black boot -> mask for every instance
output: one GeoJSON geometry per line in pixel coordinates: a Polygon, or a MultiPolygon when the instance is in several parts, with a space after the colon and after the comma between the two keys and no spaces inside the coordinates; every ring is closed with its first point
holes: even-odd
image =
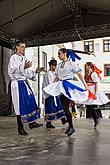
{"type": "Polygon", "coordinates": [[[68,131],[68,136],[71,136],[75,131],[75,129],[74,128],[70,128],[69,133],[68,131]]]}
{"type": "Polygon", "coordinates": [[[43,126],[43,124],[39,124],[35,122],[31,123],[29,123],[29,128],[32,129],[37,128],[43,126]]]}
{"type": "Polygon", "coordinates": [[[68,134],[69,130],[70,132],[70,127],[69,129],[68,127],[65,133],[66,134],[68,134]]]}
{"type": "Polygon", "coordinates": [[[99,120],[98,118],[95,122],[94,127],[96,128],[99,124],[99,120]]]}
{"type": "Polygon", "coordinates": [[[52,125],[51,122],[47,122],[46,127],[47,128],[54,128],[56,127],[52,125]]]}
{"type": "Polygon", "coordinates": [[[21,116],[19,115],[17,115],[17,121],[18,129],[18,133],[21,135],[28,135],[26,131],[24,129],[23,122],[22,124],[21,116]]]}
{"type": "Polygon", "coordinates": [[[23,129],[25,128],[20,128],[19,130],[18,128],[18,133],[21,135],[28,135],[28,133],[23,129]]]}

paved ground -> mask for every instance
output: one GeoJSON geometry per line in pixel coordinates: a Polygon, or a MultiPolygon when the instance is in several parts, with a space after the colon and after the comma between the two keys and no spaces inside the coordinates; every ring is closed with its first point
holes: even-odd
{"type": "Polygon", "coordinates": [[[16,121],[14,117],[0,117],[0,165],[109,165],[110,163],[110,119],[103,119],[98,129],[94,130],[92,121],[88,119],[77,119],[73,122],[75,122],[76,132],[72,137],[68,138],[64,133],[64,132],[66,128],[61,126],[58,122],[54,123],[57,125],[56,129],[52,130],[48,130],[44,127],[32,130],[29,130],[26,125],[26,130],[27,130],[29,134],[30,135],[25,137],[17,134],[16,127],[16,121]]]}

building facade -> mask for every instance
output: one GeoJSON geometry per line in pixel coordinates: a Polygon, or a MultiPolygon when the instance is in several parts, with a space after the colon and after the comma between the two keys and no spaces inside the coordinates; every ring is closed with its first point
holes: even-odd
{"type": "MultiPolygon", "coordinates": [[[[81,57],[81,60],[77,62],[81,68],[83,72],[83,75],[85,75],[85,63],[88,62],[93,62],[98,68],[102,70],[101,79],[102,77],[101,83],[101,87],[106,94],[110,97],[110,37],[106,37],[104,38],[99,38],[81,41],[77,41],[70,43],[63,44],[53,45],[44,46],[27,48],[26,51],[26,58],[31,61],[33,62],[33,68],[34,68],[38,67],[36,66],[45,67],[46,71],[49,68],[48,63],[52,58],[52,57],[56,59],[59,63],[58,54],[58,50],[63,47],[70,48],[71,48],[74,50],[79,50],[89,52],[91,52],[91,55],[81,54],[78,55],[81,57]]],[[[36,99],[38,103],[41,108],[43,107],[42,100],[42,85],[44,73],[39,73],[41,74],[37,75],[37,80],[34,82],[30,81],[30,84],[33,89],[34,93],[35,93],[36,99]]]]}
{"type": "Polygon", "coordinates": [[[101,87],[104,92],[110,97],[110,37],[106,37],[102,38],[99,38],[87,40],[81,41],[72,42],[72,46],[73,50],[79,50],[89,52],[91,52],[91,55],[81,54],[78,55],[82,58],[81,61],[78,61],[79,65],[82,69],[83,70],[83,74],[85,74],[85,63],[88,62],[93,62],[101,71],[102,69],[101,79],[102,77],[101,83],[101,87]]]}
{"type": "MultiPolygon", "coordinates": [[[[50,45],[46,46],[34,47],[26,48],[26,56],[27,60],[28,60],[32,61],[33,65],[31,66],[35,69],[37,66],[44,67],[45,67],[45,70],[48,70],[49,68],[48,62],[52,59],[52,57],[56,59],[59,63],[58,54],[58,50],[63,47],[65,46],[63,44],[59,44],[57,45],[50,45]]],[[[42,93],[42,85],[44,73],[41,73],[37,75],[37,80],[35,82],[29,81],[30,84],[35,94],[36,98],[37,101],[40,107],[43,108],[42,93]]]]}

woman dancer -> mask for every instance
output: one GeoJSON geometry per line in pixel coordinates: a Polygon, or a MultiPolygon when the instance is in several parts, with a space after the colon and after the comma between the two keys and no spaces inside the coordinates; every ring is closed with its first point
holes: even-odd
{"type": "Polygon", "coordinates": [[[95,126],[96,128],[99,123],[99,116],[97,112],[97,108],[96,110],[97,105],[102,105],[108,103],[110,101],[103,91],[100,88],[100,82],[99,80],[101,79],[100,74],[101,73],[103,72],[97,68],[92,62],[87,62],[86,65],[86,70],[88,71],[88,75],[85,76],[85,79],[88,86],[90,92],[93,94],[91,98],[90,96],[89,99],[83,103],[86,105],[86,106],[90,111],[94,121],[94,128],[95,126]],[[94,98],[93,96],[94,94],[94,98]]]}
{"type": "Polygon", "coordinates": [[[66,117],[68,121],[69,126],[65,133],[66,134],[69,136],[71,136],[75,131],[72,121],[72,116],[69,110],[69,105],[71,101],[71,100],[76,102],[79,103],[88,99],[87,85],[82,75],[81,70],[76,63],[75,60],[76,59],[80,60],[80,57],[75,54],[72,50],[64,48],[63,48],[59,50],[58,55],[59,58],[62,62],[58,64],[56,71],[56,75],[55,82],[49,85],[45,88],[44,87],[44,91],[50,95],[55,96],[61,95],[60,96],[61,101],[63,108],[63,109],[65,112],[66,117]],[[73,78],[76,73],[82,82],[83,83],[73,80],[73,78]]]}

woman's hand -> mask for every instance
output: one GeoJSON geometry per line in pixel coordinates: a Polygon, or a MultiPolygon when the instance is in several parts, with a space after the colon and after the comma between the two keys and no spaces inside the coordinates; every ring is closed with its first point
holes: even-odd
{"type": "Polygon", "coordinates": [[[95,92],[95,99],[97,99],[97,92],[95,92]]]}
{"type": "Polygon", "coordinates": [[[54,84],[54,82],[58,82],[60,80],[58,79],[60,78],[56,77],[53,82],[54,84]]]}
{"type": "Polygon", "coordinates": [[[89,90],[89,87],[87,86],[85,86],[85,90],[89,90]]]}
{"type": "Polygon", "coordinates": [[[85,80],[83,76],[82,77],[82,73],[79,73],[78,76],[79,78],[82,82],[85,87],[85,90],[89,90],[89,89],[85,80]]]}
{"type": "Polygon", "coordinates": [[[96,101],[97,97],[95,94],[95,99],[96,101]]]}

